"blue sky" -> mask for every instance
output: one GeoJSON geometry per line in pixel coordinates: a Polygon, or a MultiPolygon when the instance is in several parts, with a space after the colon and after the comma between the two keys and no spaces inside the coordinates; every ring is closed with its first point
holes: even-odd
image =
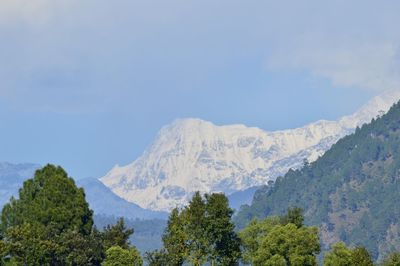
{"type": "Polygon", "coordinates": [[[231,0],[211,1],[61,0],[1,0],[0,5],[0,114],[1,122],[0,161],[47,163],[61,164],[74,177],[101,177],[115,164],[126,164],[136,159],[151,142],[159,128],[177,118],[197,117],[219,124],[241,123],[269,130],[292,128],[320,119],[334,119],[354,111],[370,98],[384,90],[400,88],[399,83],[400,56],[399,1],[272,1],[239,1],[231,0]]]}

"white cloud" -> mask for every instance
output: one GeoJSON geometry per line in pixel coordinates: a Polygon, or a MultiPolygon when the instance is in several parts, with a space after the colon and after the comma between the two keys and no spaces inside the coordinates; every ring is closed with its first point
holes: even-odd
{"type": "Polygon", "coordinates": [[[309,71],[318,76],[330,79],[334,84],[340,87],[356,87],[369,90],[378,91],[394,89],[400,89],[400,66],[399,62],[400,42],[400,18],[396,12],[400,7],[400,1],[341,1],[328,2],[320,1],[307,1],[308,7],[286,16],[288,23],[274,29],[269,38],[274,44],[274,48],[270,52],[268,67],[281,69],[294,68],[309,71]]]}
{"type": "Polygon", "coordinates": [[[98,99],[113,99],[117,102],[126,99],[122,95],[134,90],[136,95],[147,89],[171,88],[178,92],[198,89],[199,83],[217,73],[256,56],[265,58],[270,68],[279,69],[300,69],[331,80],[340,87],[355,87],[378,91],[400,87],[399,76],[400,19],[397,13],[400,7],[399,1],[381,3],[365,0],[346,1],[342,0],[328,2],[319,0],[297,1],[255,1],[247,2],[231,0],[213,1],[147,1],[125,0],[112,1],[100,0],[0,0],[0,76],[1,82],[0,95],[6,95],[6,101],[14,100],[24,106],[35,104],[53,109],[59,108],[61,102],[75,110],[75,98],[81,98],[81,105],[98,104],[98,99]]]}
{"type": "Polygon", "coordinates": [[[77,0],[10,0],[0,0],[0,25],[4,24],[8,25],[14,23],[25,23],[29,24],[33,26],[39,26],[49,22],[55,16],[57,11],[66,11],[77,3],[77,0]]]}
{"type": "Polygon", "coordinates": [[[399,48],[398,44],[392,43],[380,43],[378,39],[375,43],[365,43],[349,42],[344,45],[335,45],[328,44],[322,45],[318,42],[310,42],[284,50],[278,50],[272,55],[268,64],[272,68],[292,68],[303,69],[311,71],[314,75],[330,79],[336,85],[340,87],[356,87],[364,89],[379,91],[395,89],[400,89],[399,48]]]}

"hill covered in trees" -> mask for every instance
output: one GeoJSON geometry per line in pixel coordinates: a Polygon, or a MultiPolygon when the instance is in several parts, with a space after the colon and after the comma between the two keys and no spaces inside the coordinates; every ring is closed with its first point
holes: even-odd
{"type": "Polygon", "coordinates": [[[341,139],[319,159],[310,164],[306,162],[303,168],[299,170],[291,170],[283,177],[278,178],[273,187],[264,188],[257,191],[250,206],[243,206],[235,219],[238,228],[244,227],[252,218],[262,218],[272,215],[282,215],[289,207],[296,206],[304,209],[305,223],[309,225],[315,225],[319,227],[323,248],[326,249],[336,242],[341,241],[353,246],[362,245],[367,248],[375,259],[381,259],[385,255],[400,248],[400,207],[399,203],[400,195],[400,103],[397,103],[384,115],[357,129],[355,133],[341,139]]]}

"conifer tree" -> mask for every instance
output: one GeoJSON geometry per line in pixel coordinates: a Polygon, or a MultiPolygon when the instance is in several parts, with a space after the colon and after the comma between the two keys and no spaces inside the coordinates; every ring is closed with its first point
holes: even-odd
{"type": "Polygon", "coordinates": [[[183,212],[182,214],[187,223],[186,230],[188,241],[188,246],[189,250],[188,257],[188,261],[195,266],[199,266],[206,262],[209,249],[209,242],[207,236],[206,230],[207,226],[207,221],[205,216],[206,210],[206,205],[202,197],[199,192],[196,192],[193,197],[188,206],[183,212]]]}
{"type": "Polygon", "coordinates": [[[188,236],[186,230],[186,221],[184,220],[183,213],[182,215],[176,207],[172,211],[169,217],[167,227],[164,233],[162,238],[164,245],[164,247],[168,255],[168,258],[170,265],[174,265],[176,266],[183,265],[185,259],[188,255],[189,250],[188,247],[188,236]]]}
{"type": "Polygon", "coordinates": [[[206,206],[207,232],[207,238],[209,242],[209,259],[212,264],[215,263],[218,265],[235,265],[241,257],[240,244],[240,240],[235,231],[235,227],[231,220],[234,211],[229,206],[229,202],[225,195],[215,193],[210,195],[206,195],[206,206]]]}
{"type": "Polygon", "coordinates": [[[115,225],[107,225],[104,229],[102,233],[103,245],[104,249],[107,250],[111,247],[114,246],[118,246],[124,249],[128,249],[129,247],[129,237],[135,232],[133,231],[135,230],[126,228],[124,219],[120,217],[115,225]]]}

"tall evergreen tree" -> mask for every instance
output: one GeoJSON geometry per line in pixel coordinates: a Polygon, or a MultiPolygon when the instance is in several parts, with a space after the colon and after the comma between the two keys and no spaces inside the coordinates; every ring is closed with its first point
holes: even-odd
{"type": "Polygon", "coordinates": [[[126,228],[124,219],[120,217],[115,225],[107,225],[104,229],[102,233],[103,245],[104,249],[107,250],[111,247],[114,246],[118,246],[122,248],[127,249],[129,248],[129,237],[135,232],[133,231],[135,230],[126,228]]]}
{"type": "Polygon", "coordinates": [[[209,242],[209,249],[210,253],[209,258],[211,264],[217,263],[217,265],[236,265],[241,256],[240,245],[240,240],[234,229],[235,227],[231,220],[234,211],[229,206],[228,198],[223,194],[214,193],[210,195],[206,195],[206,202],[207,238],[209,242]]]}
{"type": "Polygon", "coordinates": [[[188,246],[188,235],[186,231],[186,222],[183,216],[176,207],[170,214],[167,226],[162,238],[166,252],[167,252],[170,265],[178,266],[183,265],[185,259],[188,255],[189,251],[188,246]]]}
{"type": "Polygon", "coordinates": [[[207,259],[207,255],[209,251],[209,242],[207,236],[206,230],[207,226],[207,221],[205,216],[206,212],[206,205],[202,197],[199,192],[196,192],[193,197],[188,206],[183,212],[182,214],[187,223],[186,229],[188,240],[188,245],[189,249],[188,258],[189,262],[196,266],[202,265],[207,259]]]}
{"type": "Polygon", "coordinates": [[[103,257],[100,238],[96,237],[93,227],[92,211],[88,207],[83,189],[77,188],[74,182],[61,167],[48,165],[36,172],[34,177],[24,182],[23,186],[20,190],[18,199],[11,199],[10,203],[6,204],[2,211],[0,228],[3,238],[3,242],[12,261],[18,264],[29,265],[99,265],[103,257]]]}
{"type": "Polygon", "coordinates": [[[1,230],[3,234],[8,228],[28,223],[33,224],[40,224],[46,227],[52,228],[55,232],[59,232],[67,230],[77,230],[81,233],[87,235],[91,232],[93,223],[92,212],[89,208],[89,206],[85,199],[85,195],[83,189],[77,188],[73,179],[72,180],[62,168],[51,165],[48,165],[36,172],[33,178],[24,182],[23,186],[19,191],[19,199],[13,199],[3,207],[1,218],[1,230]]]}
{"type": "Polygon", "coordinates": [[[234,224],[230,221],[234,211],[229,208],[228,199],[222,194],[215,194],[207,195],[203,198],[198,191],[193,197],[188,206],[181,211],[174,209],[169,216],[168,224],[163,236],[164,250],[146,254],[147,261],[152,265],[161,265],[166,257],[168,260],[168,265],[178,266],[187,263],[194,265],[202,265],[207,262],[213,265],[236,265],[241,256],[240,244],[240,240],[234,229],[234,224]]]}

